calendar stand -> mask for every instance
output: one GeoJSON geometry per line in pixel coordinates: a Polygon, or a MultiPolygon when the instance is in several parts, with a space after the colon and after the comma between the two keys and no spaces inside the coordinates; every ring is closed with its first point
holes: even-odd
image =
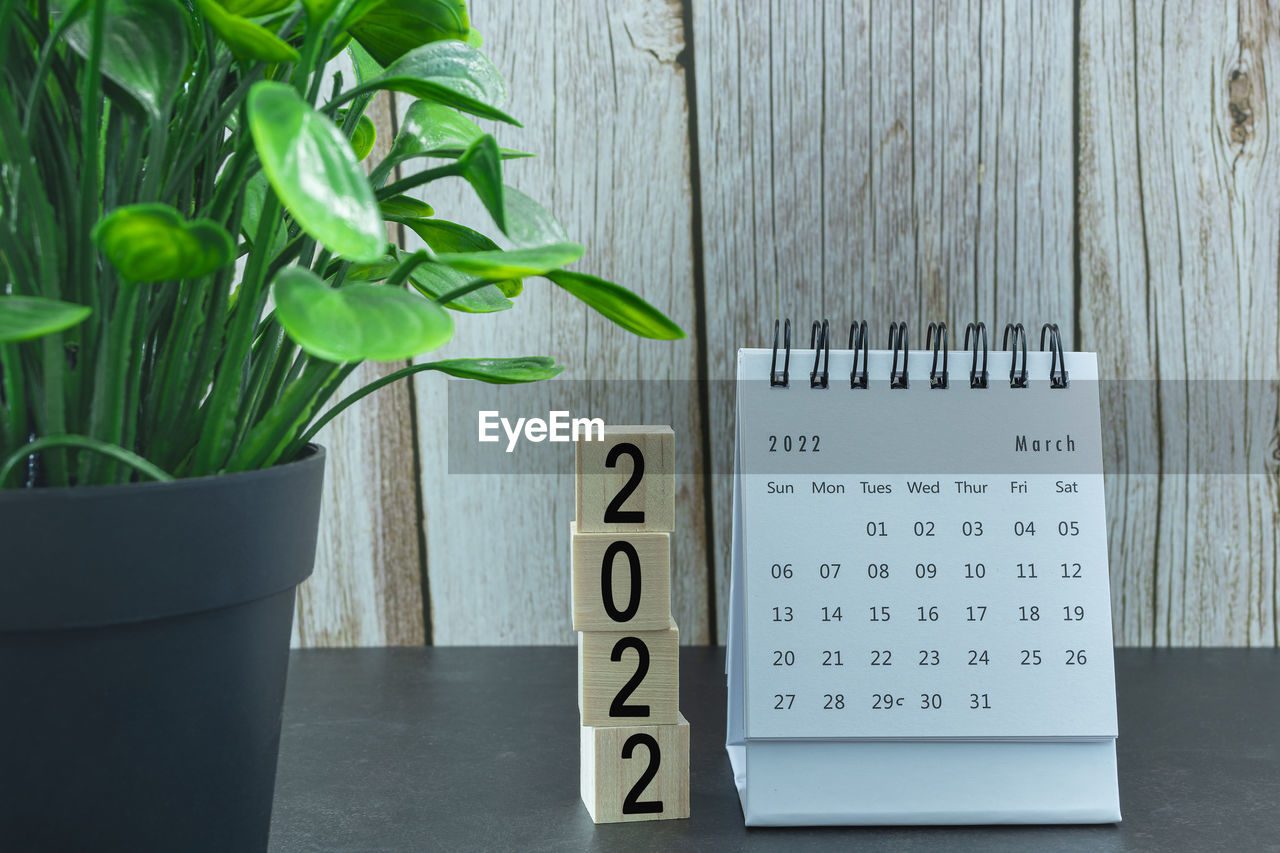
{"type": "Polygon", "coordinates": [[[678,627],[671,615],[670,591],[671,533],[674,529],[674,436],[670,427],[626,426],[605,428],[603,441],[578,441],[576,459],[577,522],[571,526],[574,628],[578,633],[578,701],[580,712],[580,788],[583,801],[595,823],[686,818],[689,814],[689,724],[678,710],[678,627]]]}
{"type": "Polygon", "coordinates": [[[947,351],[945,325],[931,324],[925,350],[909,350],[905,323],[890,327],[890,350],[871,349],[866,323],[853,325],[847,350],[832,348],[826,321],[815,323],[809,349],[791,352],[789,331],[772,349],[740,349],[728,655],[728,750],[747,825],[949,824],[1114,822],[1120,820],[1115,758],[1116,728],[1096,358],[1092,353],[1063,353],[1056,326],[1041,331],[1042,352],[1029,352],[1021,326],[1008,327],[1000,351],[988,351],[984,327],[971,325],[963,351],[947,351]]]}

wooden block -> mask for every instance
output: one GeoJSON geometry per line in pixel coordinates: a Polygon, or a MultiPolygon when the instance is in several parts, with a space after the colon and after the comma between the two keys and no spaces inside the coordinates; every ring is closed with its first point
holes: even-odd
{"type": "Polygon", "coordinates": [[[573,610],[573,628],[577,631],[664,631],[671,621],[670,604],[670,573],[671,551],[670,534],[665,532],[601,533],[579,533],[571,521],[573,610]]]}
{"type": "Polygon", "coordinates": [[[582,726],[611,726],[641,724],[674,724],[678,717],[678,648],[679,632],[674,619],[668,619],[668,629],[660,631],[603,631],[578,633],[578,696],[582,726]]]}
{"type": "Polygon", "coordinates": [[[674,434],[670,426],[605,426],[603,441],[576,441],[576,509],[578,530],[582,532],[654,531],[674,531],[674,434]]]}
{"type": "Polygon", "coordinates": [[[593,820],[597,823],[688,818],[690,813],[689,792],[689,723],[679,714],[677,724],[610,727],[582,727],[580,759],[581,777],[581,796],[593,820]]]}

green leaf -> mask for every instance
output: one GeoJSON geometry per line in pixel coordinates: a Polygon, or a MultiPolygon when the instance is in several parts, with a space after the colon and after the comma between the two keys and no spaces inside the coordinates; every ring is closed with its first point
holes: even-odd
{"type": "Polygon", "coordinates": [[[257,17],[274,13],[291,5],[295,0],[217,0],[227,11],[235,15],[248,18],[257,17]]]}
{"type": "Polygon", "coordinates": [[[401,194],[385,199],[379,203],[380,209],[384,217],[415,218],[424,218],[434,216],[434,209],[425,202],[410,196],[401,194]]]}
{"type": "MultiPolygon", "coordinates": [[[[381,281],[388,277],[400,261],[398,257],[389,255],[376,262],[366,263],[353,263],[349,266],[346,277],[346,281],[381,281]]],[[[340,262],[331,262],[325,272],[326,279],[330,279],[334,276],[341,265],[340,262]]]]}
{"type": "Polygon", "coordinates": [[[234,245],[230,236],[220,224],[206,218],[187,222],[170,205],[151,203],[118,207],[99,221],[91,233],[93,240],[125,279],[132,282],[149,282],[187,278],[198,278],[224,266],[234,259],[234,245]]]}
{"type": "Polygon", "coordinates": [[[231,13],[215,0],[196,0],[200,11],[222,41],[226,43],[236,57],[242,60],[281,63],[298,61],[299,57],[296,50],[265,28],[239,15],[231,13]]]}
{"type": "Polygon", "coordinates": [[[389,65],[384,73],[364,84],[373,88],[388,89],[449,106],[466,112],[520,126],[519,122],[501,110],[508,93],[503,77],[485,56],[465,43],[457,41],[439,41],[416,48],[389,65]]]}
{"type": "Polygon", "coordinates": [[[410,228],[435,252],[470,252],[499,250],[498,244],[483,234],[460,224],[440,219],[416,219],[405,218],[396,220],[410,228]]]}
{"type": "MultiPolygon", "coordinates": [[[[377,136],[375,124],[366,114],[362,114],[357,121],[356,125],[352,132],[350,143],[359,160],[364,161],[372,151],[377,136]]],[[[345,126],[349,111],[345,108],[339,110],[335,119],[335,124],[341,128],[345,126]]]]}
{"type": "Polygon", "coordinates": [[[41,297],[8,295],[0,295],[0,344],[28,340],[70,328],[80,323],[92,313],[89,307],[41,297]]]}
{"type": "Polygon", "coordinates": [[[575,243],[559,243],[546,246],[500,251],[461,253],[438,253],[436,257],[438,261],[454,269],[477,277],[496,280],[546,274],[579,259],[585,250],[583,246],[575,243]]]}
{"type": "Polygon", "coordinates": [[[327,19],[333,12],[339,4],[340,0],[303,0],[303,5],[306,9],[310,18],[313,23],[318,23],[327,19]]]}
{"type": "Polygon", "coordinates": [[[546,274],[547,278],[624,329],[642,337],[665,340],[681,339],[685,337],[683,330],[656,308],[622,286],[594,276],[565,270],[559,270],[546,274]]]}
{"type": "Polygon", "coordinates": [[[332,62],[335,59],[342,53],[347,50],[348,46],[351,42],[351,38],[348,32],[343,31],[337,36],[329,49],[328,54],[325,59],[326,63],[332,62]]]}
{"type": "MultiPolygon", "coordinates": [[[[416,156],[460,157],[467,149],[485,134],[477,124],[450,107],[428,101],[418,100],[409,107],[388,156],[391,163],[399,163],[416,156]]],[[[501,160],[535,156],[525,152],[500,147],[501,160]]]]}
{"type": "MultiPolygon", "coordinates": [[[[500,247],[488,237],[465,226],[444,220],[432,219],[399,219],[398,221],[414,231],[434,253],[467,253],[500,251],[500,247]]],[[[430,295],[437,296],[475,280],[461,271],[443,267],[453,273],[449,276],[442,271],[436,275],[443,285],[448,278],[454,279],[441,289],[430,295]]],[[[519,278],[498,280],[493,283],[505,297],[519,296],[523,289],[523,283],[519,278]]]]}
{"type": "Polygon", "coordinates": [[[471,27],[465,39],[466,43],[478,49],[483,46],[483,39],[479,31],[471,27]]]}
{"type": "MultiPolygon", "coordinates": [[[[104,0],[106,6],[101,71],[104,76],[127,94],[151,116],[158,118],[167,110],[175,92],[186,75],[189,41],[184,12],[176,0],[104,0]]],[[[86,59],[89,55],[92,39],[92,12],[88,12],[69,28],[67,38],[74,50],[86,59]]],[[[58,0],[51,6],[64,13],[75,4],[69,0],[58,0]]]]}
{"type": "MultiPolygon", "coordinates": [[[[408,282],[422,294],[433,299],[478,280],[437,263],[425,263],[415,267],[408,282]]],[[[443,304],[448,309],[469,313],[490,313],[515,307],[499,288],[490,284],[443,304]]],[[[399,264],[402,259],[398,253],[377,263],[352,265],[347,272],[347,281],[380,281],[386,279],[399,264]]],[[[521,283],[517,280],[517,292],[521,283]]]]}
{"type": "Polygon", "coordinates": [[[366,115],[362,115],[358,121],[350,141],[352,148],[360,161],[366,159],[372,151],[376,140],[376,129],[373,121],[366,115]]]}
{"type": "Polygon", "coordinates": [[[357,79],[357,83],[361,84],[370,81],[383,73],[384,67],[375,60],[369,54],[359,43],[352,41],[347,47],[357,79]]]}
{"type": "Polygon", "coordinates": [[[358,282],[339,289],[329,287],[308,269],[292,265],[280,271],[275,277],[272,290],[276,306],[276,316],[288,334],[301,348],[314,357],[340,363],[368,360],[395,361],[409,358],[439,348],[452,337],[453,325],[449,314],[435,303],[399,287],[358,282]]]}
{"type": "Polygon", "coordinates": [[[430,363],[430,368],[452,376],[495,384],[511,384],[541,381],[554,377],[566,369],[561,365],[556,365],[553,358],[528,356],[508,358],[466,358],[442,360],[430,363]]]}
{"type": "Polygon", "coordinates": [[[505,233],[517,247],[530,247],[570,241],[566,231],[556,218],[540,204],[519,190],[508,185],[505,189],[505,207],[507,219],[505,233]]]}
{"type": "Polygon", "coordinates": [[[278,197],[303,230],[339,257],[360,261],[373,261],[382,258],[387,240],[385,229],[375,196],[349,142],[330,120],[304,102],[288,84],[264,81],[253,84],[248,97],[249,127],[263,168],[278,197]]]}
{"type": "Polygon", "coordinates": [[[349,27],[351,33],[380,64],[388,65],[415,48],[429,43],[450,39],[463,40],[469,34],[469,21],[464,0],[385,0],[367,13],[349,27]]]}
{"type": "MultiPolygon", "coordinates": [[[[408,281],[425,296],[434,299],[465,286],[485,280],[473,277],[438,263],[425,263],[415,269],[408,281]]],[[[513,294],[501,286],[512,282],[499,282],[491,283],[442,304],[446,308],[467,313],[490,313],[514,308],[514,304],[508,297],[520,293],[518,288],[513,294]]],[[[515,285],[522,285],[517,279],[515,285]]]]}
{"type": "Polygon", "coordinates": [[[461,170],[461,176],[469,182],[478,197],[500,229],[506,231],[506,211],[500,159],[495,139],[490,135],[485,135],[471,145],[457,162],[461,170]]]}

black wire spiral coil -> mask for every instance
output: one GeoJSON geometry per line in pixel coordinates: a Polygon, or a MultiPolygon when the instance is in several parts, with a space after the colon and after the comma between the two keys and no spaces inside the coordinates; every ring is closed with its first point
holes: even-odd
{"type": "MultiPolygon", "coordinates": [[[[989,386],[988,360],[990,350],[986,323],[979,321],[966,323],[962,348],[970,353],[969,388],[986,390],[989,386]]],[[[1009,387],[1015,389],[1027,389],[1030,382],[1027,333],[1024,324],[1010,322],[1003,327],[1000,350],[1011,352],[1009,387]]],[[[949,334],[946,322],[930,322],[927,327],[925,349],[932,352],[929,379],[929,389],[949,389],[949,334]]],[[[814,389],[829,389],[830,382],[831,327],[829,319],[812,321],[809,348],[815,351],[809,386],[814,389]]],[[[853,364],[849,376],[849,389],[867,389],[869,385],[870,330],[867,321],[856,321],[850,324],[847,347],[853,354],[853,364]]],[[[888,348],[892,353],[892,364],[888,379],[892,389],[909,389],[909,334],[906,322],[899,321],[889,324],[888,348]]],[[[1040,332],[1040,351],[1051,353],[1049,383],[1050,389],[1066,389],[1069,383],[1064,346],[1058,323],[1044,323],[1040,332]]],[[[774,387],[790,387],[791,319],[774,322],[770,384],[774,387]],[[778,369],[779,347],[783,350],[782,370],[778,369]]]]}

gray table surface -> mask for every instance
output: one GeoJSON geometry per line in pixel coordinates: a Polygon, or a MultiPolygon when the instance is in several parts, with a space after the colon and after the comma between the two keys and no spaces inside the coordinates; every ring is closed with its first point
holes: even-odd
{"type": "Polygon", "coordinates": [[[1280,650],[1119,650],[1116,654],[1120,735],[1118,753],[1123,823],[1103,826],[798,829],[745,829],[724,746],[725,715],[723,649],[685,648],[681,656],[681,709],[691,724],[691,819],[594,826],[579,799],[575,652],[570,647],[323,650],[293,652],[284,718],[271,851],[369,851],[776,850],[1175,851],[1280,851],[1280,650]]]}

